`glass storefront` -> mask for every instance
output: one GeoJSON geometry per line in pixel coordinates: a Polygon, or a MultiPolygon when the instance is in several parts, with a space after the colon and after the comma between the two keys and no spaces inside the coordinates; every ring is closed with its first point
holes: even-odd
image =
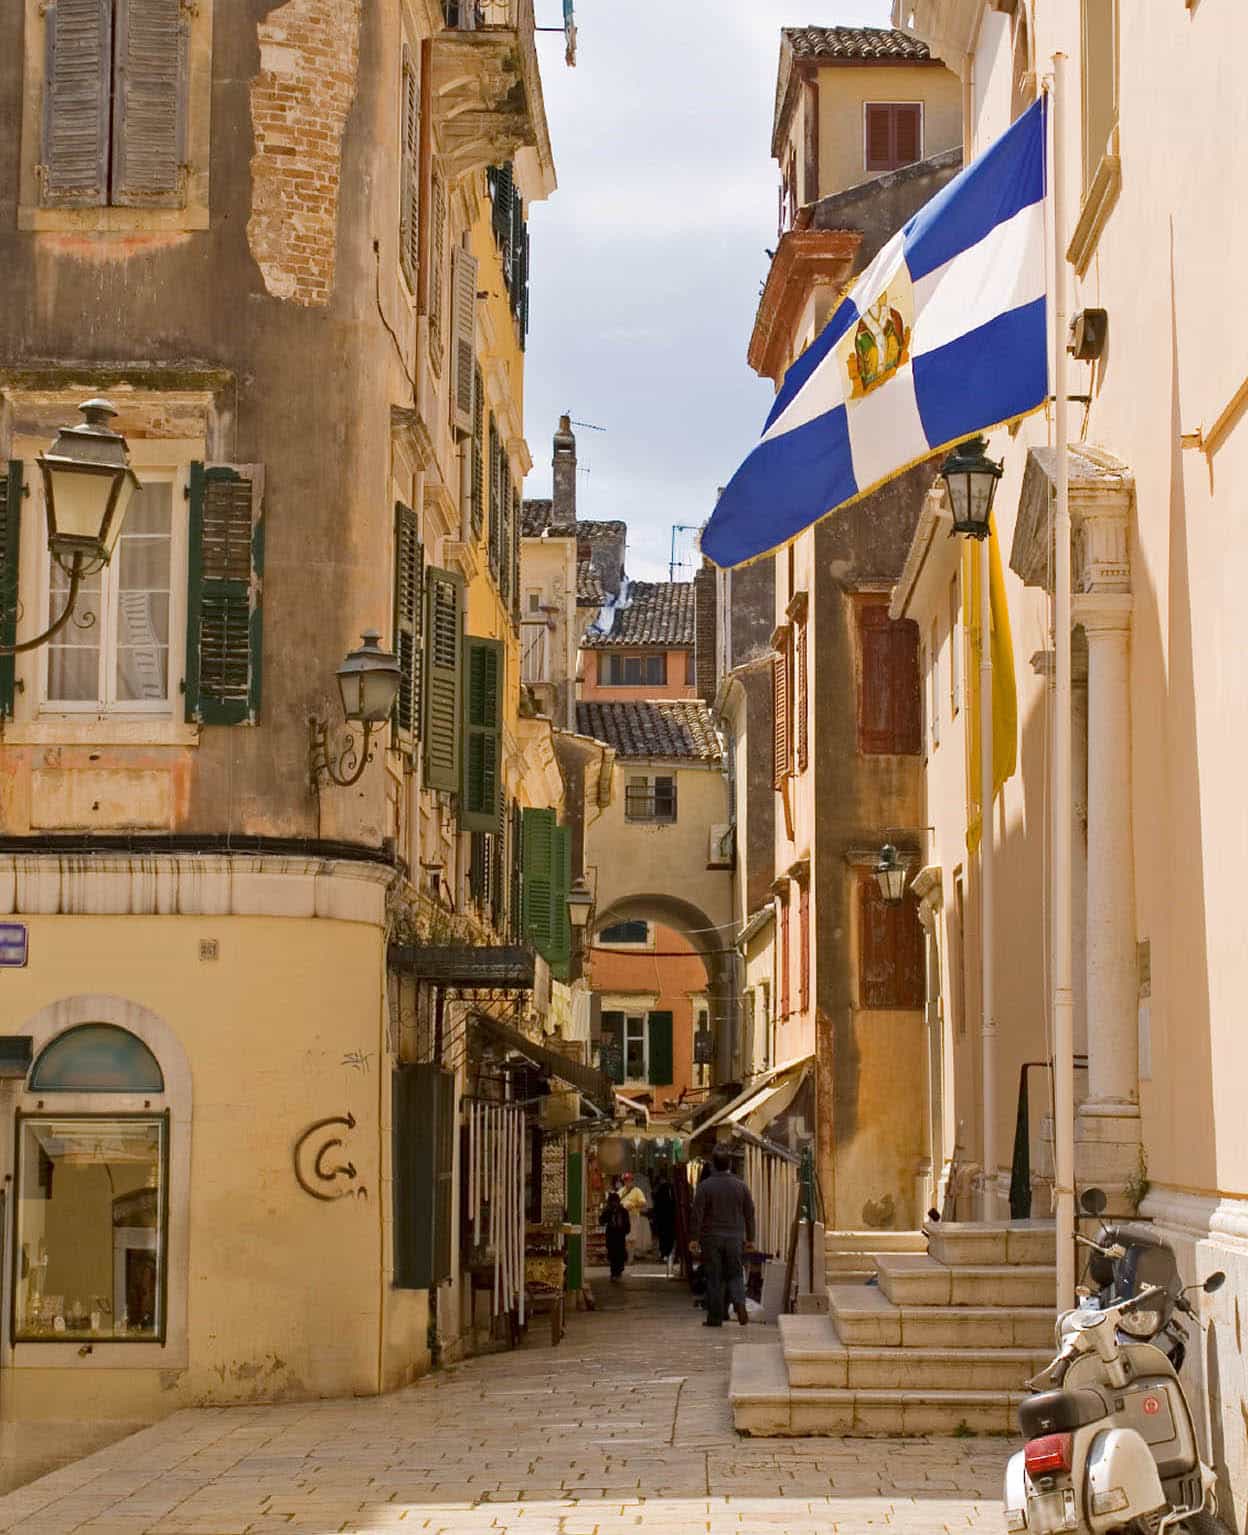
{"type": "Polygon", "coordinates": [[[167,1117],[163,1115],[76,1116],[42,1115],[19,1116],[13,1334],[15,1342],[163,1341],[167,1226],[167,1117]]]}

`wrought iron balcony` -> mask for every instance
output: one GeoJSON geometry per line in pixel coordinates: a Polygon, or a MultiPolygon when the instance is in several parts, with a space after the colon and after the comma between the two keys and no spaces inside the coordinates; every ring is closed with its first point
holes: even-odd
{"type": "Polygon", "coordinates": [[[443,28],[434,38],[434,89],[440,154],[450,177],[511,160],[524,147],[536,150],[543,176],[553,189],[553,167],[536,51],[533,0],[443,0],[443,28]]]}

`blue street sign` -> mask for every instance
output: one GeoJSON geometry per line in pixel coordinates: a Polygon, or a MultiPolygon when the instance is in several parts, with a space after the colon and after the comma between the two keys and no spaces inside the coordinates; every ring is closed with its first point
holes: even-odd
{"type": "Polygon", "coordinates": [[[28,956],[28,929],[25,923],[0,923],[0,968],[21,968],[26,965],[28,956]]]}

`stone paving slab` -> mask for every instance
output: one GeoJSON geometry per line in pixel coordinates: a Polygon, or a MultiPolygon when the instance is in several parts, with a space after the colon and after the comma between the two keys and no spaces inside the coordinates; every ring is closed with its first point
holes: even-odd
{"type": "MultiPolygon", "coordinates": [[[[1003,1440],[743,1439],[732,1428],[727,1398],[730,1356],[741,1330],[705,1331],[683,1285],[631,1271],[623,1285],[599,1285],[600,1310],[571,1315],[565,1341],[464,1362],[386,1398],[185,1411],[0,1498],[0,1533],[20,1535],[581,1535],[1000,1535],[1000,1490],[1008,1445],[1003,1440]]],[[[750,1336],[776,1343],[776,1329],[757,1326],[750,1336]]]]}

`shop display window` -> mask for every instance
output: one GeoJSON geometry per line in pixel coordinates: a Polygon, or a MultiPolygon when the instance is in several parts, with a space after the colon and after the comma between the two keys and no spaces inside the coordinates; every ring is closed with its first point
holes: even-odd
{"type": "Polygon", "coordinates": [[[19,1116],[13,1300],[14,1342],[164,1342],[167,1255],[168,1115],[161,1114],[97,1116],[42,1114],[19,1116]]]}

